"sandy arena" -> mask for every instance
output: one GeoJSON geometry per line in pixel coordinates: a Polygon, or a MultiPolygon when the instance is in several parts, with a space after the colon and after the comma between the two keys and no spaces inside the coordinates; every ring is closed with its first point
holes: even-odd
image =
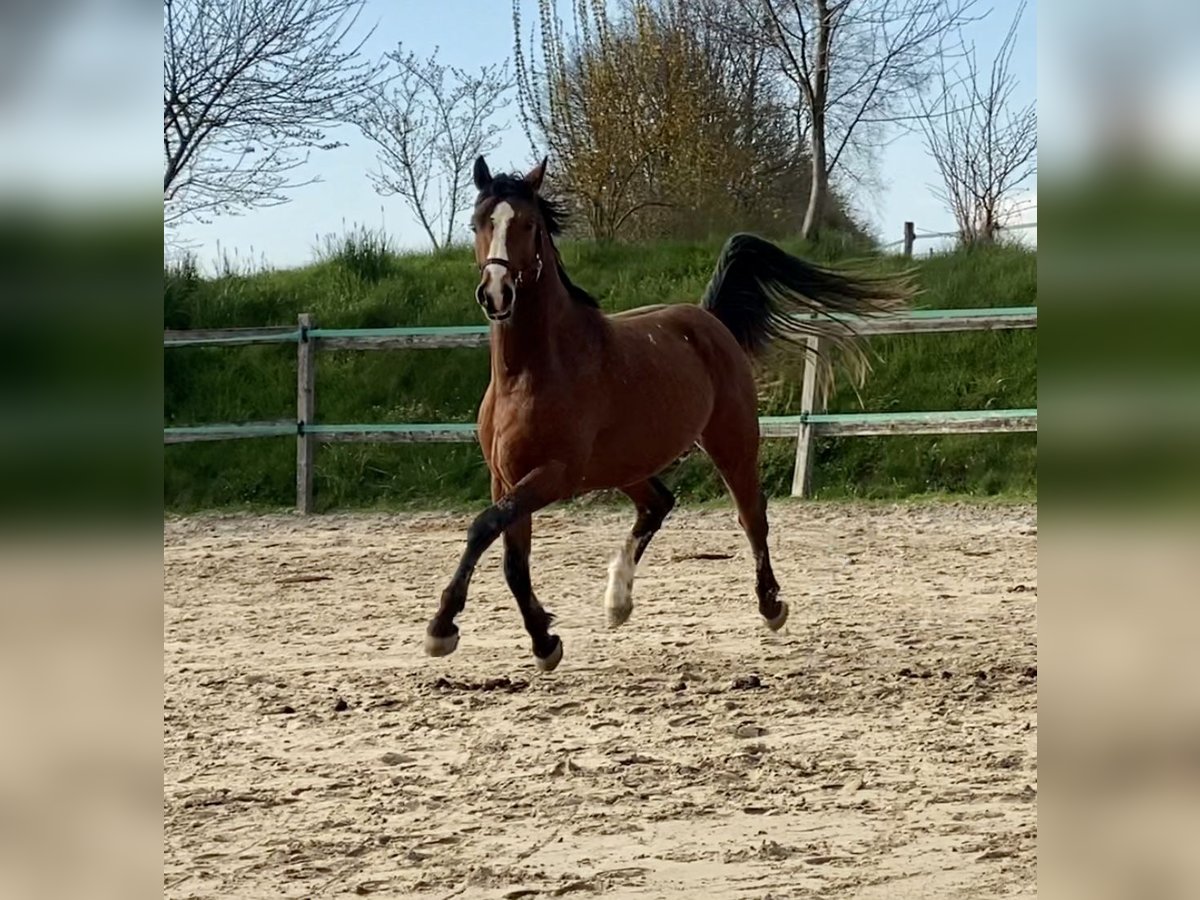
{"type": "Polygon", "coordinates": [[[772,503],[772,560],[792,615],[784,631],[771,635],[757,616],[752,559],[731,510],[677,510],[651,545],[634,585],[634,614],[620,630],[607,630],[602,602],[608,562],[633,522],[632,510],[574,508],[542,514],[535,522],[532,578],[540,600],[556,615],[566,654],[556,673],[539,673],[493,547],[475,575],[458,652],[441,660],[422,655],[422,633],[461,550],[468,517],[424,514],[186,518],[165,524],[165,896],[254,898],[352,896],[440,898],[972,898],[1036,896],[1037,780],[1036,507],[949,504],[888,506],[772,503]]]}

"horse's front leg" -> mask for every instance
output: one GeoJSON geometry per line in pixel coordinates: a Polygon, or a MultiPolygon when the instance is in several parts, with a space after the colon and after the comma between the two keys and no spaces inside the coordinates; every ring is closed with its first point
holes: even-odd
{"type": "MultiPolygon", "coordinates": [[[[428,624],[425,642],[426,653],[433,656],[445,656],[457,648],[459,632],[454,620],[465,607],[469,583],[479,559],[498,537],[516,523],[544,507],[569,495],[569,485],[563,464],[553,463],[537,468],[524,477],[512,490],[501,497],[475,519],[468,530],[467,543],[452,580],[443,592],[438,610],[428,624]]],[[[546,640],[539,645],[535,640],[535,653],[546,651],[546,657],[539,656],[539,664],[552,669],[561,656],[561,644],[557,638],[546,633],[546,640]]]]}
{"type": "Polygon", "coordinates": [[[526,629],[532,640],[533,650],[538,667],[545,671],[551,671],[556,668],[562,657],[562,643],[559,637],[549,632],[554,616],[543,608],[533,592],[529,564],[532,536],[532,518],[527,516],[512,524],[504,533],[504,554],[503,567],[506,580],[520,610],[526,629]]]}

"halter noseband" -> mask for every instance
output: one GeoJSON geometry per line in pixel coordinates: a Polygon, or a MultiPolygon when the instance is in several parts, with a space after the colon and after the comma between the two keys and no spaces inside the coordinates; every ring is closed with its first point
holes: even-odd
{"type": "MultiPolygon", "coordinates": [[[[488,257],[479,267],[481,272],[491,265],[496,265],[500,266],[512,274],[515,285],[520,286],[523,282],[524,270],[514,270],[510,261],[504,258],[494,257],[488,257]]],[[[534,276],[534,283],[540,281],[543,265],[540,250],[535,255],[536,266],[534,276]]],[[[536,237],[539,246],[541,242],[541,230],[539,226],[536,237]]]]}
{"type": "MultiPolygon", "coordinates": [[[[508,271],[512,274],[514,283],[519,286],[523,283],[524,270],[515,270],[509,260],[503,258],[493,257],[488,257],[480,266],[481,272],[490,265],[496,265],[500,266],[508,271]]],[[[543,268],[541,254],[539,253],[535,256],[536,265],[534,276],[535,283],[540,280],[543,268]]]]}

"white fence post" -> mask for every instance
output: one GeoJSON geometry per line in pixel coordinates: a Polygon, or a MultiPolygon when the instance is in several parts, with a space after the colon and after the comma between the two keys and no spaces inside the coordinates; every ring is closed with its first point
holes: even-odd
{"type": "MultiPolygon", "coordinates": [[[[807,337],[805,362],[801,400],[801,415],[823,411],[823,401],[820,382],[820,360],[828,349],[827,342],[814,335],[807,337]]],[[[812,475],[814,451],[814,428],[809,422],[801,422],[798,434],[792,489],[792,497],[810,497],[812,490],[812,475]]]]}

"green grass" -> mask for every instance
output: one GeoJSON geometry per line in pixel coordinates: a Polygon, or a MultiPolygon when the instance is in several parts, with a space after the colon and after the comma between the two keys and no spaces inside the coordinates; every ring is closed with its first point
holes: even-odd
{"type": "MultiPolygon", "coordinates": [[[[477,273],[468,250],[407,256],[393,252],[384,236],[361,230],[327,242],[319,261],[300,270],[224,273],[208,279],[183,266],[165,273],[165,328],[188,328],[294,324],[299,313],[308,311],[323,328],[475,324],[481,321],[471,294],[477,273]]],[[[959,435],[831,439],[818,441],[815,479],[818,497],[886,499],[932,494],[1028,498],[1036,491],[1036,437],[1032,435],[959,435]]],[[[859,398],[844,384],[831,399],[831,412],[1036,407],[1036,331],[892,336],[871,340],[879,359],[859,398]]],[[[376,352],[330,351],[318,355],[317,421],[333,423],[472,421],[489,375],[486,349],[376,352]]],[[[316,460],[318,508],[477,505],[488,497],[488,477],[477,445],[344,444],[321,446],[316,460]]],[[[286,418],[295,410],[295,347],[275,346],[166,349],[164,363],[165,424],[184,425],[286,418]]],[[[294,440],[284,438],[177,445],[165,448],[165,506],[170,510],[287,507],[294,499],[294,440]]],[[[695,302],[707,281],[721,241],[635,245],[566,242],[562,253],[571,276],[612,310],[668,301],[695,302]]],[[[918,263],[919,305],[932,309],[1036,305],[1036,254],[1014,247],[930,257],[918,263]]],[[[797,354],[774,353],[764,366],[761,413],[792,414],[799,408],[800,364],[797,354]]],[[[696,453],[672,467],[667,480],[685,500],[708,501],[724,490],[704,455],[696,453]]],[[[775,496],[788,494],[794,446],[789,441],[766,441],[762,465],[765,489],[775,496]]],[[[816,247],[784,241],[787,250],[825,263],[844,259],[847,247],[832,243],[816,247]]],[[[874,269],[899,270],[903,261],[883,257],[866,263],[874,269]]]]}

